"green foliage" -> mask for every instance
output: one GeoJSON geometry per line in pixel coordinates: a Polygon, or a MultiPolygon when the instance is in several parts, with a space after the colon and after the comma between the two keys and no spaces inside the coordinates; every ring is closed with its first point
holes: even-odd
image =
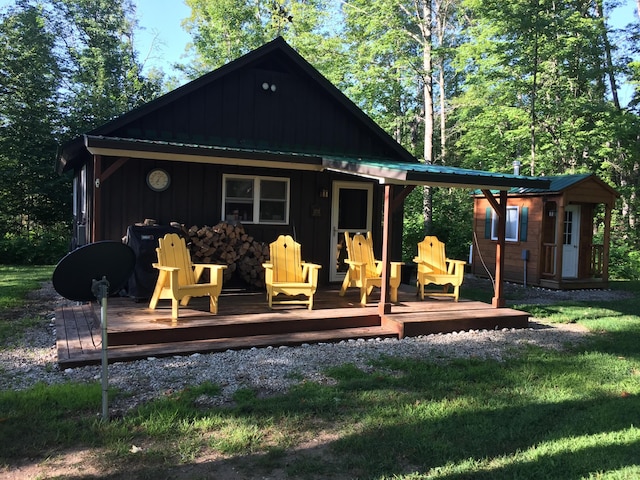
{"type": "MultiPolygon", "coordinates": [[[[469,191],[458,189],[432,188],[433,198],[433,221],[429,235],[435,235],[446,244],[447,256],[452,259],[467,260],[473,233],[472,229],[473,199],[469,191]]],[[[405,201],[405,210],[403,230],[403,254],[402,258],[404,262],[411,262],[417,253],[416,246],[426,235],[422,211],[423,195],[423,188],[419,187],[411,192],[405,201]]]]}
{"type": "Polygon", "coordinates": [[[30,291],[38,289],[41,283],[51,279],[53,268],[50,266],[39,266],[19,267],[0,265],[0,312],[5,309],[18,307],[23,304],[26,294],[30,291]]]}
{"type": "Polygon", "coordinates": [[[70,237],[68,229],[63,225],[58,225],[47,229],[37,228],[25,234],[19,235],[8,233],[0,238],[0,256],[3,264],[10,265],[48,265],[55,264],[65,255],[69,252],[70,242],[70,237]]]}
{"type": "Polygon", "coordinates": [[[323,0],[279,0],[266,2],[243,0],[186,0],[186,4],[191,8],[191,15],[186,22],[186,29],[192,35],[194,48],[196,53],[196,61],[189,65],[182,65],[183,69],[193,78],[219,67],[281,35],[308,60],[322,64],[330,70],[334,64],[327,59],[334,57],[336,52],[322,43],[328,32],[322,30],[321,26],[329,23],[327,2],[323,0]]]}
{"type": "Polygon", "coordinates": [[[0,431],[0,443],[3,447],[0,451],[0,462],[5,463],[11,459],[28,457],[28,452],[49,451],[60,448],[82,445],[93,446],[100,443],[94,412],[100,409],[101,389],[99,382],[91,385],[77,385],[73,384],[51,385],[39,384],[25,391],[0,390],[0,416],[2,420],[2,427],[0,431]]]}
{"type": "Polygon", "coordinates": [[[0,238],[6,234],[17,235],[28,235],[34,226],[48,227],[69,218],[70,186],[66,179],[56,176],[53,166],[59,132],[63,127],[58,106],[61,87],[59,60],[54,56],[55,38],[47,27],[42,8],[23,3],[0,15],[0,56],[3,65],[0,69],[0,192],[0,238]]]}

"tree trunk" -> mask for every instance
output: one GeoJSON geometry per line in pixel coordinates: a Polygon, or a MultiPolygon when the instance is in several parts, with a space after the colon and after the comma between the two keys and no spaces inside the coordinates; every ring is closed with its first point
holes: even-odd
{"type": "MultiPolygon", "coordinates": [[[[432,13],[431,0],[424,0],[422,4],[422,19],[421,29],[423,37],[423,72],[424,77],[423,96],[425,116],[424,121],[425,125],[424,132],[424,163],[431,164],[433,160],[433,114],[434,110],[433,106],[432,85],[432,13]]],[[[425,185],[423,203],[424,227],[426,234],[430,232],[433,217],[432,202],[432,194],[431,187],[425,185]]]]}

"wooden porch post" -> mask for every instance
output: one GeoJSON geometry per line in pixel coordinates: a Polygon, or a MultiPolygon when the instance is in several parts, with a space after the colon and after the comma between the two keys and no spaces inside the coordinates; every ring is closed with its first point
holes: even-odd
{"type": "Polygon", "coordinates": [[[381,316],[390,313],[391,309],[391,305],[388,301],[389,271],[389,251],[390,247],[389,236],[391,229],[392,219],[391,212],[391,185],[385,183],[384,190],[383,228],[382,257],[382,274],[380,292],[380,301],[378,305],[378,314],[381,316]]]}
{"type": "Polygon", "coordinates": [[[500,308],[505,306],[503,278],[503,274],[505,258],[506,215],[508,195],[507,191],[501,190],[499,196],[500,200],[498,202],[491,191],[483,189],[482,191],[485,196],[498,217],[498,229],[497,233],[498,239],[496,246],[496,263],[495,272],[494,295],[492,302],[493,308],[500,308]]]}
{"type": "Polygon", "coordinates": [[[496,247],[496,260],[495,283],[495,287],[494,296],[492,300],[492,306],[495,308],[500,308],[505,306],[503,278],[503,274],[505,259],[506,216],[507,196],[507,191],[501,189],[500,193],[500,197],[498,217],[498,241],[496,247]]]}
{"type": "Polygon", "coordinates": [[[605,206],[605,213],[603,243],[603,254],[602,279],[605,284],[609,283],[608,282],[608,270],[610,254],[611,221],[612,207],[608,202],[605,206]]]}
{"type": "Polygon", "coordinates": [[[556,254],[555,277],[560,288],[562,281],[563,250],[564,240],[564,226],[565,208],[564,201],[559,201],[557,205],[556,232],[556,254]]]}

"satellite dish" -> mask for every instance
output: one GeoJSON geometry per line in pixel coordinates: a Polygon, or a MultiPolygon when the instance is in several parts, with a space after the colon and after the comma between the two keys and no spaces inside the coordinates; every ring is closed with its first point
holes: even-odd
{"type": "Polygon", "coordinates": [[[70,300],[79,301],[90,301],[96,298],[101,302],[102,362],[102,416],[105,422],[108,418],[108,370],[107,297],[111,294],[118,292],[125,284],[133,272],[136,260],[134,251],[127,245],[119,242],[111,241],[102,241],[83,246],[69,253],[59,262],[54,271],[52,281],[55,290],[62,296],[70,300]]]}
{"type": "Polygon", "coordinates": [[[52,279],[53,286],[58,293],[65,298],[76,301],[91,301],[95,299],[96,295],[92,286],[94,280],[99,281],[105,277],[109,283],[108,296],[119,292],[124,286],[132,273],[135,265],[135,253],[128,245],[114,241],[102,241],[82,246],[71,252],[61,259],[54,271],[52,279]]]}

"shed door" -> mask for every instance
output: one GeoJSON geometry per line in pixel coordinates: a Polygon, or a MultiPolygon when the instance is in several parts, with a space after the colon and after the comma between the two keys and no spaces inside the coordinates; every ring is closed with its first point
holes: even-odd
{"type": "Polygon", "coordinates": [[[347,256],[344,237],[344,232],[355,233],[371,231],[372,217],[373,185],[369,183],[357,182],[334,182],[332,194],[331,227],[331,259],[336,259],[331,265],[328,279],[332,282],[342,281],[347,270],[346,265],[343,261],[347,256]]]}
{"type": "Polygon", "coordinates": [[[580,222],[580,205],[570,205],[565,208],[564,221],[562,271],[562,278],[577,278],[578,274],[579,240],[580,222]]]}

